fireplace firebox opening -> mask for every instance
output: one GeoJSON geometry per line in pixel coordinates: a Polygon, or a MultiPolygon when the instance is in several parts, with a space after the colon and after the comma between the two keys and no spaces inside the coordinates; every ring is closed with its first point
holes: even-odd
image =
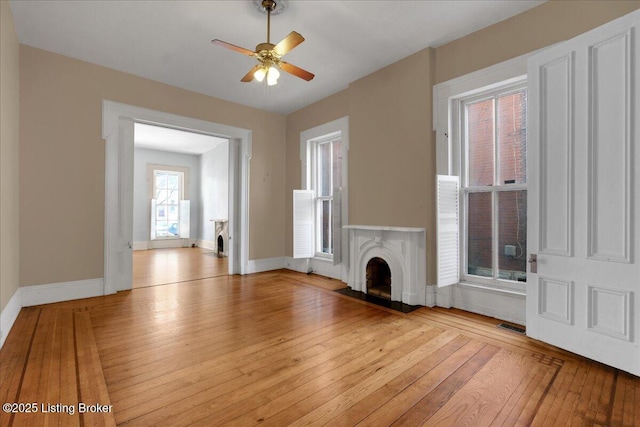
{"type": "Polygon", "coordinates": [[[391,300],[391,273],[390,268],[386,261],[378,257],[374,257],[368,261],[366,269],[366,278],[367,294],[390,300],[391,300]]]}
{"type": "Polygon", "coordinates": [[[224,240],[222,235],[219,235],[217,239],[217,252],[219,257],[223,257],[224,255],[224,240]]]}

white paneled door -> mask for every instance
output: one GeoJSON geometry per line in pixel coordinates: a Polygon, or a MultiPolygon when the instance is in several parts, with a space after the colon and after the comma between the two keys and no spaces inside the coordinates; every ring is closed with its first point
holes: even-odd
{"type": "Polygon", "coordinates": [[[527,335],[640,376],[640,316],[636,313],[640,303],[640,144],[640,78],[638,71],[640,11],[636,11],[580,36],[555,46],[530,58],[528,66],[529,101],[528,162],[529,177],[528,206],[529,271],[527,278],[527,335]]]}
{"type": "Polygon", "coordinates": [[[111,242],[115,244],[113,250],[116,255],[113,261],[111,277],[113,281],[110,292],[132,289],[132,257],[133,223],[132,214],[126,214],[133,212],[133,186],[125,184],[133,182],[133,144],[127,143],[134,138],[134,121],[127,118],[120,118],[118,122],[118,137],[116,146],[118,159],[118,169],[117,176],[113,177],[117,180],[115,199],[110,207],[117,210],[115,217],[119,219],[110,225],[111,242]]]}

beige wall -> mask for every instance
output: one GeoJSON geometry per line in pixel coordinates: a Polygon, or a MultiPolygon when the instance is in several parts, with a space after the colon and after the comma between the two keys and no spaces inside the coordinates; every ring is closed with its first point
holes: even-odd
{"type": "MultiPolygon", "coordinates": [[[[349,114],[350,117],[350,223],[426,226],[430,243],[434,227],[434,197],[435,151],[431,129],[431,85],[574,36],[640,7],[640,1],[553,1],[436,49],[426,49],[350,84],[349,88],[286,117],[209,97],[22,45],[19,51],[20,105],[20,178],[19,275],[22,286],[103,277],[104,159],[104,142],[101,138],[101,100],[106,99],[253,130],[250,193],[250,259],[257,259],[291,255],[291,190],[300,186],[299,132],[349,114]]],[[[3,152],[3,186],[2,227],[2,232],[2,262],[14,266],[18,259],[11,233],[18,221],[16,206],[5,208],[5,182],[9,200],[16,200],[16,160],[3,152]],[[5,245],[11,245],[12,251],[4,250],[5,245]],[[14,178],[5,179],[5,171],[14,178]]],[[[11,93],[17,82],[4,83],[13,75],[2,72],[2,147],[15,150],[18,131],[4,122],[17,122],[17,97],[11,93]]],[[[15,34],[6,1],[2,3],[2,61],[17,75],[15,34]]],[[[19,271],[3,268],[0,302],[3,308],[14,290],[19,271]]],[[[429,283],[434,283],[434,243],[427,246],[429,283]]]]}
{"type": "Polygon", "coordinates": [[[349,115],[348,108],[348,90],[343,90],[320,101],[307,108],[303,108],[287,116],[286,176],[286,202],[285,213],[286,225],[285,232],[286,241],[285,252],[288,256],[292,256],[293,250],[293,221],[292,217],[293,209],[293,200],[292,193],[294,189],[301,189],[300,135],[301,132],[349,115]]]}
{"type": "Polygon", "coordinates": [[[104,99],[252,130],[253,148],[250,169],[250,231],[249,258],[256,259],[280,256],[284,253],[285,157],[285,116],[243,106],[30,47],[20,45],[20,285],[37,285],[103,277],[104,178],[105,144],[101,137],[102,103],[104,99]]]}
{"type": "Polygon", "coordinates": [[[349,153],[349,223],[427,227],[427,279],[430,284],[435,283],[435,243],[433,237],[435,226],[435,143],[432,127],[432,85],[483,68],[572,37],[639,8],[640,1],[558,1],[554,0],[509,19],[437,48],[424,50],[352,83],[347,90],[291,114],[287,118],[287,255],[292,255],[291,232],[291,190],[300,186],[299,136],[301,131],[327,122],[340,115],[332,114],[334,110],[349,112],[350,138],[351,149],[349,153]]]}
{"type": "Polygon", "coordinates": [[[432,238],[435,225],[433,205],[435,182],[435,151],[431,144],[432,114],[432,85],[429,77],[433,50],[426,49],[359,80],[349,85],[349,99],[350,151],[348,168],[349,172],[349,220],[350,224],[423,227],[427,229],[427,259],[434,258],[435,244],[432,238]]]}
{"type": "Polygon", "coordinates": [[[636,0],[617,1],[613,0],[596,1],[552,0],[525,12],[437,48],[435,52],[435,83],[440,83],[471,72],[571,38],[628,13],[640,7],[640,1],[636,0]]]}
{"type": "MultiPolygon", "coordinates": [[[[345,90],[287,116],[287,255],[292,256],[292,212],[291,191],[301,186],[300,132],[344,116],[349,115],[349,134],[350,145],[348,171],[349,179],[349,224],[412,226],[428,228],[428,235],[434,228],[434,212],[429,207],[434,195],[434,176],[428,172],[435,168],[435,157],[431,155],[431,119],[431,96],[432,84],[429,77],[432,64],[432,49],[426,49],[361,79],[353,83],[345,90]]],[[[429,244],[427,250],[430,257],[435,249],[434,244],[429,244]]]]}
{"type": "Polygon", "coordinates": [[[3,310],[18,288],[19,284],[19,207],[18,184],[19,172],[18,168],[19,154],[19,45],[9,4],[5,1],[0,1],[0,237],[0,310],[3,310]]]}

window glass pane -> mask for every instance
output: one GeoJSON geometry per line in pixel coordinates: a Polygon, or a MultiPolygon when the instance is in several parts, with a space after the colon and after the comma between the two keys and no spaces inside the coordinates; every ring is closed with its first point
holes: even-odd
{"type": "Polygon", "coordinates": [[[526,89],[518,92],[500,96],[497,101],[498,126],[499,178],[499,184],[522,183],[526,183],[526,110],[527,94],[526,89]]]}
{"type": "Polygon", "coordinates": [[[165,220],[167,217],[166,206],[164,205],[157,205],[156,208],[156,218],[159,220],[165,220]]]}
{"type": "Polygon", "coordinates": [[[332,167],[333,181],[333,188],[342,188],[342,144],[341,140],[337,140],[333,142],[333,163],[332,167]]]}
{"type": "Polygon", "coordinates": [[[331,184],[331,144],[329,143],[319,144],[318,151],[318,196],[330,196],[332,187],[331,184]]]}
{"type": "Polygon", "coordinates": [[[179,187],[179,178],[178,174],[169,174],[167,178],[167,187],[170,189],[177,190],[179,187]]]}
{"type": "Polygon", "coordinates": [[[321,253],[332,254],[331,235],[331,201],[327,200],[322,201],[321,213],[322,217],[321,222],[321,253]]]}
{"type": "Polygon", "coordinates": [[[468,233],[467,252],[468,274],[489,277],[493,277],[492,262],[492,193],[470,193],[468,196],[468,218],[467,229],[468,233]]]}
{"type": "Polygon", "coordinates": [[[178,212],[178,206],[176,205],[172,205],[168,206],[168,218],[166,218],[170,221],[176,221],[179,219],[178,212]]]}
{"type": "Polygon", "coordinates": [[[522,191],[504,191],[498,193],[498,240],[499,255],[498,259],[499,267],[499,273],[498,277],[502,279],[518,281],[526,281],[527,225],[527,190],[522,191]]]}
{"type": "Polygon", "coordinates": [[[176,190],[168,190],[168,194],[167,201],[168,204],[177,205],[179,201],[179,192],[176,190]]]}
{"type": "Polygon", "coordinates": [[[157,221],[156,224],[156,235],[159,237],[166,237],[168,234],[168,225],[167,221],[157,221]]]}
{"type": "Polygon", "coordinates": [[[167,199],[168,195],[167,194],[167,190],[163,189],[156,189],[155,194],[156,203],[159,204],[163,204],[167,203],[167,199]]]}
{"type": "Polygon", "coordinates": [[[470,186],[484,186],[493,185],[494,181],[494,116],[493,99],[488,99],[467,105],[467,121],[466,125],[468,145],[468,168],[469,174],[468,181],[470,186]]]}
{"type": "Polygon", "coordinates": [[[167,184],[167,175],[164,173],[160,172],[156,172],[156,182],[155,184],[156,188],[166,188],[167,184]]]}
{"type": "Polygon", "coordinates": [[[171,237],[174,237],[178,235],[179,234],[178,229],[178,223],[169,221],[168,224],[167,235],[171,237]]]}

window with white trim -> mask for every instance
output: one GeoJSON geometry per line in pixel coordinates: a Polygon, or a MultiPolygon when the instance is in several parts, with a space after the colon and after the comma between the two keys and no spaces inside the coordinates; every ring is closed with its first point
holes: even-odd
{"type": "Polygon", "coordinates": [[[342,260],[343,234],[342,225],[347,216],[347,182],[348,118],[344,117],[301,133],[300,157],[302,164],[302,190],[294,190],[293,198],[294,212],[293,219],[294,233],[293,238],[294,258],[314,258],[332,261],[334,265],[340,264],[342,260]]]}
{"type": "Polygon", "coordinates": [[[334,196],[340,193],[342,186],[342,142],[341,135],[329,135],[313,142],[314,157],[312,166],[313,170],[312,189],[315,193],[315,210],[316,256],[327,257],[332,257],[334,253],[334,226],[333,221],[335,210],[334,196]]]}
{"type": "Polygon", "coordinates": [[[189,238],[191,221],[190,214],[190,203],[188,199],[189,177],[189,168],[178,166],[151,164],[147,164],[147,173],[148,191],[150,202],[150,240],[189,238]]]}
{"type": "Polygon", "coordinates": [[[527,99],[526,76],[518,73],[526,69],[526,61],[517,58],[496,69],[477,73],[437,85],[434,89],[434,121],[436,128],[438,187],[437,221],[438,285],[443,286],[458,283],[467,283],[494,288],[524,292],[526,280],[527,208],[526,156],[526,113],[527,99]]]}
{"type": "Polygon", "coordinates": [[[527,204],[526,161],[526,117],[527,91],[524,84],[481,93],[459,100],[459,124],[461,144],[461,209],[463,213],[463,237],[462,279],[467,281],[512,282],[526,282],[527,204]]]}
{"type": "Polygon", "coordinates": [[[153,213],[153,226],[155,230],[156,239],[167,238],[175,238],[180,235],[180,205],[179,201],[183,199],[183,178],[184,174],[182,172],[161,170],[154,170],[153,177],[153,197],[155,200],[155,210],[153,213]]]}

